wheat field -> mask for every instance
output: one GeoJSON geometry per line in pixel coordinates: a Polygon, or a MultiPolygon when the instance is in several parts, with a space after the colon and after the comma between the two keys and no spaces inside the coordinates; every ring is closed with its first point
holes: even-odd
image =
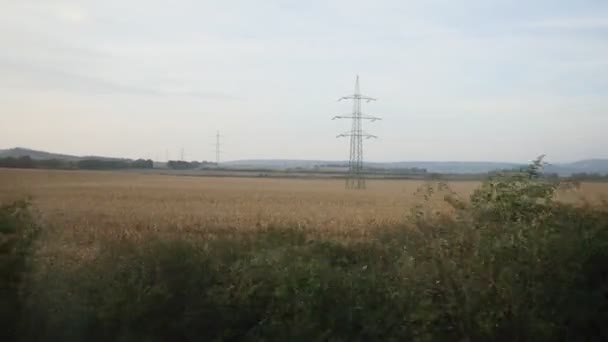
{"type": "MultiPolygon", "coordinates": [[[[95,247],[96,242],[108,238],[144,238],[149,234],[205,235],[218,230],[241,231],[272,226],[285,226],[300,227],[326,235],[341,237],[365,236],[368,231],[403,222],[413,206],[423,200],[414,193],[425,182],[402,180],[369,180],[367,191],[347,191],[342,180],[246,178],[176,176],[130,172],[65,171],[0,169],[0,203],[29,197],[38,213],[40,221],[53,234],[46,239],[60,249],[84,251],[95,247]]],[[[588,183],[575,190],[560,194],[563,201],[596,201],[608,192],[608,184],[588,183]]],[[[479,184],[479,182],[449,182],[452,190],[465,199],[479,184]]]]}

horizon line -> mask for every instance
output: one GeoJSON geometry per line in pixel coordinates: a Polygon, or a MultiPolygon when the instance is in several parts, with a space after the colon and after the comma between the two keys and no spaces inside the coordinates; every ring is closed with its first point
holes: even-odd
{"type": "MultiPolygon", "coordinates": [[[[530,163],[533,159],[526,161],[475,160],[436,160],[403,160],[377,161],[369,160],[363,162],[366,163],[425,163],[481,163],[504,164],[521,164],[525,165],[530,163]]],[[[304,162],[333,162],[331,163],[341,162],[348,163],[348,160],[342,159],[317,159],[307,158],[303,159],[291,158],[245,158],[241,159],[233,159],[220,162],[220,164],[227,163],[254,161],[281,161],[304,162]]],[[[162,160],[155,160],[155,158],[148,158],[140,157],[136,158],[89,154],[85,155],[81,155],[58,152],[52,152],[43,150],[39,150],[18,146],[16,147],[4,148],[0,148],[0,151],[14,150],[19,149],[51,154],[54,154],[80,158],[93,157],[97,157],[111,159],[148,159],[157,162],[167,162],[162,160]]],[[[566,164],[594,160],[608,160],[608,158],[588,157],[590,158],[581,158],[576,160],[552,162],[547,162],[548,165],[566,164]]],[[[200,161],[212,161],[203,159],[200,161]]],[[[169,159],[172,160],[180,160],[178,159],[169,159]]]]}

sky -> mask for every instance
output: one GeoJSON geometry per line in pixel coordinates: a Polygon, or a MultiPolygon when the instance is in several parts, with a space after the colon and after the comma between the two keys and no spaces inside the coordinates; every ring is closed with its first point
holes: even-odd
{"type": "Polygon", "coordinates": [[[128,0],[0,0],[0,148],[23,147],[79,155],[97,155],[162,160],[179,158],[182,149],[187,160],[215,160],[215,132],[222,131],[222,160],[255,159],[304,159],[347,160],[349,141],[335,137],[351,127],[347,120],[330,120],[334,116],[351,112],[351,104],[335,100],[353,92],[355,76],[360,75],[362,93],[379,99],[362,107],[365,113],[384,118],[363,127],[379,139],[365,141],[364,158],[369,161],[426,161],[437,160],[526,162],[544,153],[549,161],[563,162],[608,156],[608,0],[368,0],[284,1],[128,0]]]}

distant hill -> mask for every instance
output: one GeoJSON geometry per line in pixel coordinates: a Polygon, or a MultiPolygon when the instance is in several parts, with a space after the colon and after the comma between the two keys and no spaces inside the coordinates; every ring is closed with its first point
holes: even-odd
{"type": "MultiPolygon", "coordinates": [[[[411,169],[415,168],[426,169],[428,173],[477,174],[486,173],[498,170],[510,169],[514,169],[527,166],[523,163],[491,162],[434,161],[408,161],[406,162],[391,162],[381,163],[367,162],[364,166],[391,169],[411,169]]],[[[243,168],[267,168],[271,169],[302,168],[310,169],[320,165],[348,165],[347,161],[294,160],[271,159],[269,160],[242,160],[223,162],[222,166],[226,167],[243,168]]],[[[551,163],[545,167],[545,171],[549,173],[556,173],[563,176],[567,176],[576,173],[591,173],[608,174],[608,159],[591,159],[568,163],[551,163]]]]}
{"type": "Polygon", "coordinates": [[[21,157],[28,156],[33,159],[41,160],[44,159],[49,159],[74,160],[79,160],[80,158],[75,156],[62,154],[53,153],[41,151],[33,150],[25,148],[18,147],[16,148],[0,150],[0,157],[5,158],[10,157],[17,158],[21,157]]]}
{"type": "Polygon", "coordinates": [[[318,165],[331,164],[346,164],[349,162],[341,161],[306,160],[273,159],[256,159],[254,160],[244,160],[228,161],[220,163],[223,167],[244,168],[265,168],[272,169],[301,168],[313,168],[318,165]]]}
{"type": "Polygon", "coordinates": [[[497,170],[510,169],[518,168],[525,165],[523,164],[496,162],[470,162],[448,161],[444,162],[424,161],[414,161],[410,162],[376,163],[376,165],[387,168],[420,168],[425,169],[430,173],[444,173],[467,174],[486,173],[497,170]]]}
{"type": "Polygon", "coordinates": [[[551,164],[546,167],[547,172],[557,173],[561,175],[569,175],[575,173],[585,173],[592,174],[590,173],[608,174],[608,159],[590,159],[569,163],[555,164],[551,164]]]}
{"type": "MultiPolygon", "coordinates": [[[[367,167],[394,169],[411,169],[415,168],[424,169],[431,173],[485,173],[500,169],[509,169],[521,166],[524,164],[488,162],[437,162],[410,161],[406,162],[367,162],[363,164],[367,167]]],[[[223,162],[222,166],[241,168],[276,168],[280,169],[291,168],[312,168],[323,165],[348,165],[348,161],[332,161],[310,160],[282,160],[272,159],[270,160],[242,160],[223,162]]]]}
{"type": "MultiPolygon", "coordinates": [[[[435,161],[403,161],[401,162],[368,162],[364,165],[368,167],[391,169],[425,169],[428,173],[459,174],[480,174],[498,170],[519,168],[526,165],[522,163],[489,162],[435,161]]],[[[275,169],[279,170],[299,168],[310,169],[321,166],[343,166],[348,165],[348,161],[306,160],[278,159],[254,159],[250,160],[241,160],[222,162],[221,166],[225,168],[246,169],[275,169]]],[[[563,176],[567,176],[576,173],[589,173],[608,174],[608,159],[590,159],[567,163],[558,163],[546,165],[545,171],[549,173],[556,173],[563,176]]],[[[114,160],[126,160],[128,159],[94,156],[78,156],[46,152],[17,147],[0,151],[0,158],[28,156],[33,159],[57,159],[71,161],[77,161],[85,159],[114,160]]],[[[164,163],[155,163],[158,167],[164,163]]]]}
{"type": "Polygon", "coordinates": [[[96,156],[78,156],[63,154],[41,151],[18,147],[15,148],[0,150],[0,158],[5,158],[10,157],[17,158],[21,157],[28,156],[33,159],[37,160],[41,160],[56,159],[70,161],[76,161],[86,159],[113,160],[126,160],[122,158],[116,158],[96,156]]]}

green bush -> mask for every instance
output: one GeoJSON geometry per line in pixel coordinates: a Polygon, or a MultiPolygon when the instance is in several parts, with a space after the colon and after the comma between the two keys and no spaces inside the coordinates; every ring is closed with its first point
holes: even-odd
{"type": "MultiPolygon", "coordinates": [[[[432,324],[428,334],[436,336],[438,326],[452,328],[453,338],[467,340],[608,340],[608,329],[602,326],[608,317],[608,213],[597,208],[568,206],[554,202],[555,192],[560,185],[541,177],[542,163],[540,158],[525,170],[496,175],[484,183],[472,196],[468,204],[453,198],[453,194],[448,194],[448,202],[453,204],[456,213],[452,216],[431,215],[420,207],[414,221],[416,228],[412,233],[407,248],[416,262],[410,271],[416,274],[417,288],[429,304],[418,312],[429,311],[432,324]]],[[[436,194],[437,190],[426,193],[436,194]]]]}
{"type": "Polygon", "coordinates": [[[307,340],[335,338],[353,340],[373,340],[388,336],[409,336],[402,322],[403,300],[399,300],[399,279],[382,276],[397,273],[396,256],[379,245],[344,246],[336,243],[307,241],[302,232],[288,229],[271,229],[249,238],[223,237],[205,242],[160,239],[141,244],[115,242],[103,249],[97,259],[70,271],[54,270],[52,276],[60,281],[45,282],[38,288],[32,309],[40,315],[31,321],[30,340],[144,340],[148,341],[261,339],[278,340],[288,339],[307,340]],[[60,283],[62,296],[47,285],[60,283]]]}
{"type": "Polygon", "coordinates": [[[22,201],[7,205],[0,206],[0,321],[2,325],[0,329],[0,341],[11,341],[17,338],[18,330],[24,309],[23,304],[24,290],[23,285],[30,269],[30,258],[34,242],[39,230],[32,220],[28,202],[22,201]]]}

